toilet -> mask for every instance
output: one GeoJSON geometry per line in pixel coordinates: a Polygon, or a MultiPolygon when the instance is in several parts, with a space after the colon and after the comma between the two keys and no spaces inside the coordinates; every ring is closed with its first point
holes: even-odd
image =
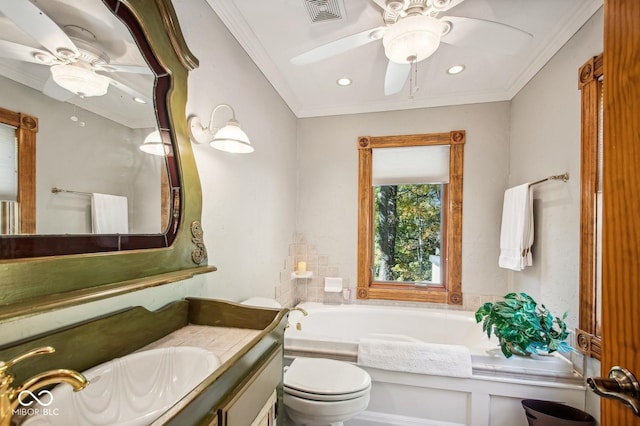
{"type": "MultiPolygon", "coordinates": [[[[349,363],[330,359],[297,357],[284,370],[284,394],[283,398],[286,413],[290,421],[299,426],[342,426],[344,422],[356,416],[366,409],[370,400],[371,379],[368,373],[362,369],[349,363]]],[[[240,303],[247,305],[272,308],[281,307],[278,302],[272,299],[254,297],[240,303]]]]}
{"type": "Polygon", "coordinates": [[[368,373],[362,369],[346,362],[327,359],[297,357],[284,371],[284,403],[287,415],[296,425],[315,426],[337,426],[342,425],[344,421],[351,419],[366,409],[369,403],[371,384],[371,379],[368,373]]]}

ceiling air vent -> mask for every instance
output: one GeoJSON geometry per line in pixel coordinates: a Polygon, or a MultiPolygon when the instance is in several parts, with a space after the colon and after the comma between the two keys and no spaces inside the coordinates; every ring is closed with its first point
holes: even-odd
{"type": "Polygon", "coordinates": [[[342,0],[303,0],[311,21],[315,23],[343,19],[344,15],[344,5],[342,0]]]}

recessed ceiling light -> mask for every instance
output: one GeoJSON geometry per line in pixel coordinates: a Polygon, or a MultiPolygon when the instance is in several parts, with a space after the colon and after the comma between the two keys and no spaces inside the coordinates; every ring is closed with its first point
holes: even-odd
{"type": "Polygon", "coordinates": [[[349,86],[352,82],[353,81],[349,78],[345,78],[347,77],[338,79],[336,83],[340,86],[349,86]]]}
{"type": "Polygon", "coordinates": [[[143,99],[139,97],[134,97],[133,100],[138,103],[142,104],[146,104],[146,101],[143,99]]]}
{"type": "Polygon", "coordinates": [[[447,73],[450,75],[455,75],[460,73],[464,71],[465,70],[465,66],[463,65],[454,65],[447,70],[447,73]]]}

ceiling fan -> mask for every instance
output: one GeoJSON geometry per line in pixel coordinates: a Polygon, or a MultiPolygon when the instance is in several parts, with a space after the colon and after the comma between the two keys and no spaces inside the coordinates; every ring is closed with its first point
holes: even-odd
{"type": "Polygon", "coordinates": [[[65,101],[76,95],[83,97],[102,96],[106,94],[110,86],[116,87],[127,94],[147,103],[152,102],[147,96],[140,93],[125,84],[106,75],[115,72],[121,72],[141,74],[153,74],[147,66],[112,64],[108,55],[98,46],[95,35],[88,30],[78,26],[72,25],[61,27],[34,4],[25,0],[2,1],[0,3],[0,12],[3,14],[25,33],[38,42],[44,49],[37,48],[5,40],[0,40],[0,57],[49,66],[51,75],[42,88],[43,93],[58,100],[65,101]]]}
{"type": "Polygon", "coordinates": [[[462,3],[465,0],[371,0],[382,8],[383,25],[350,35],[319,46],[292,58],[291,62],[298,65],[314,63],[375,41],[382,40],[385,54],[388,60],[384,88],[385,96],[400,92],[404,86],[410,73],[411,65],[426,59],[437,50],[441,42],[453,45],[500,54],[513,54],[519,52],[533,36],[520,29],[498,22],[466,17],[448,16],[439,17],[440,14],[462,3]]]}

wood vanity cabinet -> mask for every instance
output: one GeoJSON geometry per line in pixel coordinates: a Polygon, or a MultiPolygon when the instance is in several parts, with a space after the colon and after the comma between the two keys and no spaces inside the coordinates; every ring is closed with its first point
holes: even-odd
{"type": "Polygon", "coordinates": [[[277,402],[277,389],[282,381],[283,365],[283,350],[280,346],[256,372],[241,384],[241,388],[218,410],[218,426],[274,426],[276,422],[276,416],[278,411],[277,402]]]}
{"type": "Polygon", "coordinates": [[[59,368],[68,368],[81,371],[140,349],[189,324],[214,327],[226,327],[255,330],[255,336],[179,402],[153,422],[153,426],[261,426],[282,425],[283,370],[284,334],[288,310],[260,309],[212,299],[189,298],[172,303],[157,311],[151,312],[141,307],[135,307],[68,326],[47,333],[6,345],[0,345],[0,360],[11,359],[34,348],[51,345],[56,349],[55,353],[39,358],[37,363],[27,362],[17,364],[12,368],[17,384],[42,371],[59,368]],[[87,342],[91,342],[91,350],[87,350],[87,342]]]}

